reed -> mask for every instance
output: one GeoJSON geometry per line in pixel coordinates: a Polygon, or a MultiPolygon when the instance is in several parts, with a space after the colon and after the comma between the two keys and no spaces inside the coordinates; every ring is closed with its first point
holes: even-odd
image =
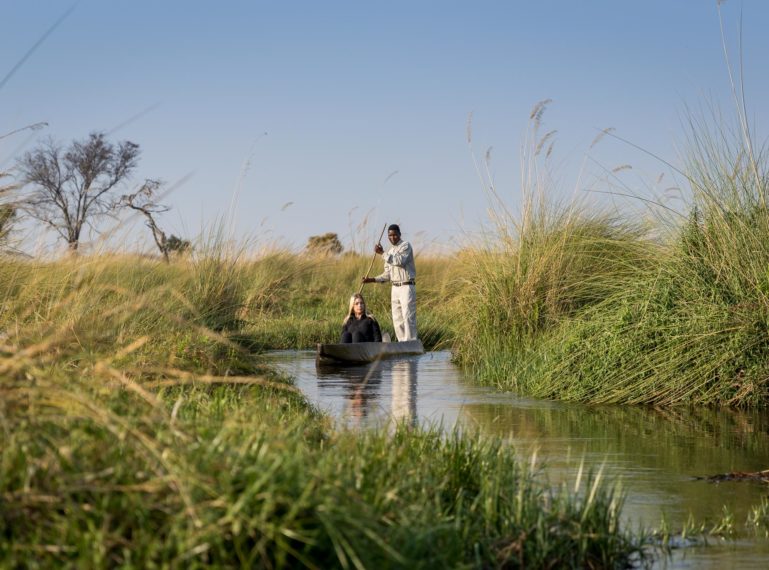
{"type": "Polygon", "coordinates": [[[296,281],[312,284],[327,269],[276,253],[262,260],[224,259],[240,281],[234,289],[218,287],[217,277],[200,272],[221,270],[222,265],[180,260],[170,264],[133,258],[73,259],[51,264],[12,262],[2,265],[5,338],[0,346],[0,493],[4,511],[0,521],[0,566],[173,567],[229,566],[379,568],[483,567],[513,565],[591,567],[622,566],[640,553],[642,540],[618,526],[620,500],[603,484],[587,496],[552,491],[539,473],[533,472],[500,440],[400,426],[394,431],[339,432],[305,402],[289,382],[264,368],[238,337],[254,315],[279,311],[292,297],[296,281]],[[296,269],[296,280],[268,280],[277,266],[296,269]],[[258,290],[248,288],[264,260],[266,273],[258,290]],[[204,323],[208,322],[228,324],[217,331],[204,323]],[[232,321],[210,315],[237,315],[232,321]]]}
{"type": "Polygon", "coordinates": [[[769,324],[769,211],[766,206],[767,184],[765,156],[746,143],[742,133],[720,126],[709,129],[706,121],[693,121],[686,169],[682,173],[689,184],[688,214],[678,220],[661,218],[656,233],[664,238],[652,242],[623,224],[585,222],[597,215],[567,207],[566,215],[540,206],[526,208],[540,223],[510,221],[498,230],[495,245],[500,252],[483,264],[470,255],[483,284],[475,296],[475,327],[465,328],[462,335],[479,340],[476,347],[462,342],[463,361],[473,366],[482,380],[539,397],[602,403],[673,405],[766,406],[769,346],[765,341],[769,324]]]}
{"type": "Polygon", "coordinates": [[[686,171],[693,195],[687,221],[669,230],[673,237],[658,260],[657,269],[638,282],[637,286],[619,294],[573,323],[542,352],[550,353],[548,365],[535,367],[544,377],[531,386],[542,395],[590,401],[669,405],[692,404],[764,407],[767,402],[767,361],[769,346],[765,341],[769,319],[769,276],[765,268],[769,265],[769,218],[765,204],[767,190],[764,157],[749,155],[741,139],[730,138],[722,129],[716,134],[699,131],[691,137],[692,154],[686,171]]]}
{"type": "Polygon", "coordinates": [[[578,198],[564,202],[552,198],[552,182],[547,161],[550,151],[543,158],[542,151],[552,140],[553,131],[539,136],[540,121],[547,101],[532,110],[532,124],[523,159],[520,208],[515,212],[509,208],[490,179],[484,180],[491,205],[491,232],[484,240],[462,251],[457,264],[460,284],[452,314],[458,337],[453,350],[457,360],[470,369],[483,381],[498,383],[506,388],[524,389],[517,378],[521,362],[528,362],[545,336],[582,312],[627,289],[650,267],[657,252],[653,243],[645,238],[648,228],[603,211],[578,198]]]}
{"type": "Polygon", "coordinates": [[[18,403],[6,417],[7,430],[3,432],[3,536],[0,557],[4,565],[24,565],[33,559],[43,566],[67,564],[93,567],[149,565],[378,568],[383,567],[487,566],[504,564],[591,566],[623,565],[638,550],[637,541],[618,527],[618,501],[602,490],[582,499],[549,491],[502,446],[486,440],[401,429],[393,433],[329,433],[298,403],[287,412],[288,397],[228,387],[210,391],[197,388],[157,394],[157,404],[123,392],[54,381],[26,389],[19,403],[11,390],[3,394],[18,403]]]}

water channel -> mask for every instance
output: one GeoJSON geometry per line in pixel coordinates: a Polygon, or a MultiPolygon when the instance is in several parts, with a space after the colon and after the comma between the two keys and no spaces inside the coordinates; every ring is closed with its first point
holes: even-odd
{"type": "MultiPolygon", "coordinates": [[[[363,428],[395,421],[473,430],[507,439],[522,457],[530,458],[535,452],[551,483],[574,482],[581,462],[595,470],[602,468],[604,477],[610,482],[619,481],[627,498],[623,512],[627,525],[659,528],[664,517],[671,529],[681,528],[690,515],[699,521],[721,521],[725,508],[733,515],[735,527],[742,532],[750,510],[769,495],[768,485],[752,481],[711,482],[697,478],[729,472],[752,472],[769,468],[769,414],[762,412],[699,410],[659,410],[635,407],[587,406],[529,399],[473,384],[452,362],[448,351],[352,367],[316,368],[314,351],[281,351],[268,354],[272,363],[292,377],[311,402],[343,423],[363,428]]],[[[676,549],[672,559],[660,561],[658,568],[769,568],[769,538],[729,540],[711,539],[708,546],[697,545],[676,549]]]]}

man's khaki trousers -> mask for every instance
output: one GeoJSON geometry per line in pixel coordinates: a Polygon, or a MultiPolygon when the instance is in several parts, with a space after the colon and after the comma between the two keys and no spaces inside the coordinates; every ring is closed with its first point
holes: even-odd
{"type": "Polygon", "coordinates": [[[398,341],[417,340],[416,310],[416,286],[412,285],[391,286],[391,303],[393,324],[398,341]]]}

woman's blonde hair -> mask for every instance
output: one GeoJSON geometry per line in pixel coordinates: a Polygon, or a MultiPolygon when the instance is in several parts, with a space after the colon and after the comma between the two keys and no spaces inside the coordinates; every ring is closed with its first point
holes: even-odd
{"type": "Polygon", "coordinates": [[[364,298],[360,293],[356,293],[351,296],[349,303],[348,313],[342,323],[345,324],[353,317],[354,313],[354,305],[356,300],[359,299],[363,302],[366,309],[365,316],[373,318],[373,315],[369,312],[364,298]]]}

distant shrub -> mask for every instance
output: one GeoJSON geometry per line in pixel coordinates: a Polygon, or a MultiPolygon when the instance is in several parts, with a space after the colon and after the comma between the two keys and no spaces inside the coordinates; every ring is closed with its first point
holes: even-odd
{"type": "Polygon", "coordinates": [[[191,245],[190,241],[181,238],[175,235],[170,235],[167,239],[165,244],[167,252],[171,253],[173,252],[181,254],[187,252],[191,250],[191,245]]]}
{"type": "Polygon", "coordinates": [[[322,235],[309,237],[306,247],[306,251],[309,253],[331,255],[340,255],[344,249],[336,233],[329,232],[322,235]]]}

